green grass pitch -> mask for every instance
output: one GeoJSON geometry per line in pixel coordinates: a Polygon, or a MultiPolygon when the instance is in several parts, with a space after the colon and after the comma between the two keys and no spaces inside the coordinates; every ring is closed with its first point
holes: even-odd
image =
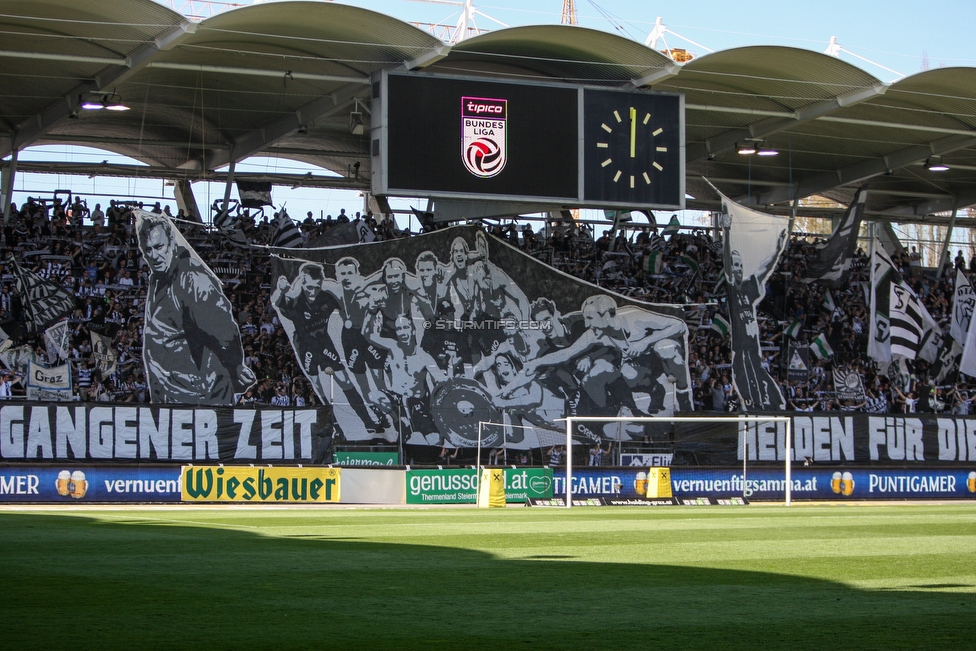
{"type": "Polygon", "coordinates": [[[522,509],[409,509],[367,510],[286,508],[6,509],[0,511],[0,642],[4,649],[547,649],[959,649],[976,647],[976,503],[944,505],[817,505],[725,507],[522,509]]]}

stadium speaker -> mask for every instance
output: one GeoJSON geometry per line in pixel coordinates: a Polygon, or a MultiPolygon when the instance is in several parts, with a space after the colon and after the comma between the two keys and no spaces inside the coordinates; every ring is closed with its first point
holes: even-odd
{"type": "Polygon", "coordinates": [[[349,130],[352,135],[362,135],[364,132],[364,125],[363,114],[358,111],[350,112],[349,121],[349,130]]]}

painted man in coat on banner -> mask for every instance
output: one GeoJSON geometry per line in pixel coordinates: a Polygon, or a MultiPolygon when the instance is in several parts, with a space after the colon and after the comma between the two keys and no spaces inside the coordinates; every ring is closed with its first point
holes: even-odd
{"type": "Polygon", "coordinates": [[[230,302],[223,293],[221,284],[213,273],[188,246],[167,217],[138,211],[137,226],[140,248],[151,269],[146,304],[143,355],[151,397],[153,403],[173,403],[219,405],[234,405],[235,394],[243,393],[256,380],[253,371],[245,365],[240,331],[234,319],[230,302]]]}

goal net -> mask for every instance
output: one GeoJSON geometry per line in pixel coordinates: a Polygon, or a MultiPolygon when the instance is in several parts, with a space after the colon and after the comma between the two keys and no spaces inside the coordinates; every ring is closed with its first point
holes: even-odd
{"type": "Polygon", "coordinates": [[[596,417],[576,416],[565,419],[565,431],[562,443],[566,446],[565,459],[571,460],[565,468],[566,505],[572,506],[573,468],[587,465],[598,445],[604,447],[603,455],[612,450],[611,465],[666,465],[672,467],[672,480],[679,474],[687,493],[722,493],[751,499],[758,481],[749,476],[754,470],[762,473],[763,494],[766,500],[772,495],[789,505],[791,501],[791,478],[793,450],[791,418],[784,416],[750,415],[722,416],[596,417]]]}

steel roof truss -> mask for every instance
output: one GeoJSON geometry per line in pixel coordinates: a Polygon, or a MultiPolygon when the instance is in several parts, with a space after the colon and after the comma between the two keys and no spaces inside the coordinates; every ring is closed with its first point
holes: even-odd
{"type": "Polygon", "coordinates": [[[687,157],[689,161],[703,158],[710,154],[715,155],[735,148],[736,142],[747,140],[759,140],[773,134],[828,115],[843,108],[869,100],[885,93],[889,86],[885,83],[849,92],[825,101],[797,109],[791,117],[766,119],[752,124],[744,129],[734,129],[710,138],[703,144],[699,144],[693,149],[689,145],[687,157]]]}
{"type": "MultiPolygon", "coordinates": [[[[236,139],[231,150],[219,150],[212,153],[202,165],[202,169],[213,170],[228,164],[233,160],[239,161],[249,157],[267,148],[316,119],[333,115],[347,107],[354,99],[367,97],[370,92],[369,86],[359,86],[353,85],[309,103],[298,110],[264,127],[252,131],[236,139]]],[[[200,169],[201,162],[199,157],[179,167],[190,169],[200,169]]]]}
{"type": "Polygon", "coordinates": [[[791,195],[790,188],[777,188],[759,196],[758,203],[763,204],[778,203],[821,193],[836,187],[849,185],[923,161],[933,155],[943,155],[962,149],[976,145],[976,137],[956,135],[934,141],[929,144],[909,147],[883,157],[870,159],[841,168],[831,172],[823,173],[799,180],[795,195],[791,195]]]}
{"type": "Polygon", "coordinates": [[[9,140],[0,141],[0,158],[9,155],[13,149],[22,149],[30,145],[75,111],[79,110],[81,96],[86,93],[99,92],[119,84],[150,63],[163,50],[160,46],[169,49],[176,46],[182,39],[196,31],[196,25],[184,21],[156,39],[153,44],[140,47],[125,59],[119,59],[117,63],[107,68],[92,80],[80,83],[62,97],[48,105],[37,114],[20,123],[9,140]]]}

